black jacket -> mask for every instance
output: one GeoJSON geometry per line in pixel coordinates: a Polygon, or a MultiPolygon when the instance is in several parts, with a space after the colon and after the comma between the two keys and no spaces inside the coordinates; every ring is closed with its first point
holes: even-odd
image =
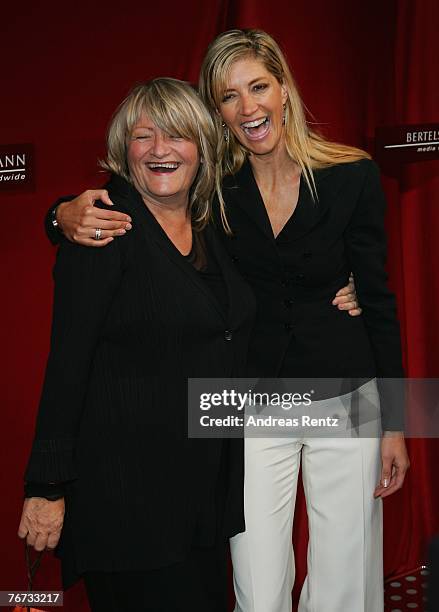
{"type": "Polygon", "coordinates": [[[195,270],[175,248],[134,189],[122,179],[114,176],[107,188],[116,208],[133,217],[133,230],[101,250],[84,247],[62,241],[54,270],[55,292],[51,346],[37,421],[36,434],[25,478],[39,483],[71,481],[67,496],[67,512],[59,551],[65,562],[65,583],[72,581],[72,573],[93,569],[106,570],[145,569],[159,567],[183,559],[192,545],[212,545],[219,532],[229,536],[244,529],[242,501],[243,481],[242,440],[187,439],[187,378],[192,377],[228,377],[244,375],[255,298],[226,255],[215,233],[208,227],[204,235],[221,268],[228,292],[229,310],[225,315],[211,292],[195,270]]]}
{"type": "MultiPolygon", "coordinates": [[[[234,264],[253,289],[257,300],[257,317],[250,344],[249,357],[249,375],[267,377],[342,378],[354,388],[357,381],[377,376],[379,380],[383,430],[402,430],[404,426],[403,410],[404,400],[403,386],[395,381],[403,377],[400,335],[394,295],[388,290],[386,269],[386,236],[384,224],[385,202],[377,165],[372,161],[366,159],[314,171],[318,200],[314,201],[305,182],[301,180],[299,199],[294,213],[279,236],[274,239],[267,213],[248,160],[236,175],[225,178],[223,187],[227,216],[234,233],[230,238],[222,231],[218,208],[214,209],[216,226],[223,243],[234,264]],[[346,284],[351,270],[354,274],[357,294],[363,311],[361,317],[353,317],[331,305],[332,300],[338,290],[346,284]],[[281,259],[280,252],[288,253],[287,262],[281,259]]],[[[46,217],[46,230],[52,242],[57,243],[60,235],[51,224],[51,207],[46,217]]]]}
{"type": "Polygon", "coordinates": [[[394,297],[387,287],[386,261],[386,239],[384,225],[385,201],[376,164],[367,159],[352,163],[340,164],[314,172],[318,198],[315,203],[302,177],[297,208],[275,241],[266,210],[249,163],[245,163],[238,173],[225,179],[223,190],[227,216],[234,234],[230,239],[222,231],[223,242],[237,268],[255,291],[258,306],[257,317],[249,351],[249,374],[254,376],[302,378],[342,378],[354,388],[356,380],[383,377],[379,384],[381,394],[382,424],[384,429],[399,430],[403,428],[403,396],[401,386],[389,380],[403,377],[399,327],[394,297]],[[353,317],[331,305],[335,293],[348,282],[349,272],[353,272],[359,302],[363,310],[362,317],[353,317]]]}

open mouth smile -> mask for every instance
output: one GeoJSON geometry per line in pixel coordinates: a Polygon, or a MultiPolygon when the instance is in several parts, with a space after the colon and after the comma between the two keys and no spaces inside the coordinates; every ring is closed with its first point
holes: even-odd
{"type": "Polygon", "coordinates": [[[255,120],[242,123],[241,127],[247,137],[251,140],[260,140],[266,136],[270,128],[270,120],[268,116],[266,116],[255,120]]]}
{"type": "Polygon", "coordinates": [[[151,171],[156,174],[167,174],[175,172],[179,168],[181,164],[178,162],[150,162],[146,164],[147,168],[151,171]]]}

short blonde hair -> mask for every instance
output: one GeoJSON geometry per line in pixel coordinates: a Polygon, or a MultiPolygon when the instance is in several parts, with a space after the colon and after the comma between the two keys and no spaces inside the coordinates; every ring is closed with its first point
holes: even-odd
{"type": "Polygon", "coordinates": [[[132,183],[127,161],[127,150],[129,138],[142,113],[146,113],[150,120],[163,131],[192,141],[197,145],[201,163],[193,184],[190,190],[189,207],[194,229],[201,230],[211,218],[211,201],[215,185],[215,155],[216,139],[215,130],[211,116],[193,87],[187,83],[176,79],[163,77],[154,79],[134,87],[118,108],[113,116],[107,132],[107,157],[100,165],[106,170],[121,176],[132,183]]]}
{"type": "MultiPolygon", "coordinates": [[[[245,30],[234,29],[220,34],[209,46],[200,71],[199,91],[202,98],[211,111],[215,124],[218,139],[217,154],[219,165],[217,169],[216,183],[219,187],[224,175],[237,173],[249,152],[242,146],[230,130],[227,143],[224,138],[221,118],[217,111],[220,107],[232,65],[238,60],[251,57],[261,61],[267,69],[287,91],[287,100],[285,106],[285,139],[287,151],[291,158],[299,164],[313,197],[317,197],[313,173],[313,169],[370,157],[368,153],[356,148],[328,141],[307,126],[303,103],[287,62],[279,46],[273,38],[265,32],[253,29],[245,30]]],[[[223,224],[226,212],[222,208],[223,224]]]]}

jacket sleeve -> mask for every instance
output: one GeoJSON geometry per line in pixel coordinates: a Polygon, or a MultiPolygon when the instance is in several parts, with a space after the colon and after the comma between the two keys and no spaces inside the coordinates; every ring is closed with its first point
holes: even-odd
{"type": "Polygon", "coordinates": [[[345,242],[350,268],[354,275],[357,295],[363,311],[363,317],[375,358],[380,396],[383,430],[402,430],[404,425],[404,389],[401,345],[399,324],[397,319],[395,298],[388,288],[385,266],[386,260],[386,236],[384,222],[386,203],[381,184],[378,166],[373,161],[365,160],[366,171],[358,201],[345,235],[345,242]]]}
{"type": "Polygon", "coordinates": [[[63,236],[61,231],[55,227],[52,222],[53,212],[56,207],[61,203],[73,200],[77,196],[73,195],[68,196],[64,196],[58,199],[49,209],[46,214],[44,221],[44,225],[47,237],[53,245],[58,245],[63,240],[63,236]]]}
{"type": "Polygon", "coordinates": [[[76,477],[74,458],[76,439],[81,418],[90,370],[99,337],[115,292],[121,281],[121,263],[117,241],[113,241],[104,249],[94,249],[62,241],[54,268],[55,286],[50,351],[48,359],[37,418],[35,436],[25,476],[25,481],[43,483],[57,483],[71,480],[76,477]]]}

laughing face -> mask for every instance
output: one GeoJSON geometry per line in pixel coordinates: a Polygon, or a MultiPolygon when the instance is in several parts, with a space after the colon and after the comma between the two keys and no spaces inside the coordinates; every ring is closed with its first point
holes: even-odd
{"type": "Polygon", "coordinates": [[[144,199],[160,204],[177,205],[187,205],[189,192],[198,170],[200,161],[197,145],[192,141],[164,132],[151,121],[146,114],[142,114],[138,121],[132,130],[128,140],[127,160],[130,173],[134,185],[144,199]]]}
{"type": "Polygon", "coordinates": [[[219,111],[223,120],[241,144],[252,153],[256,155],[262,155],[272,153],[280,146],[284,146],[283,113],[283,106],[287,99],[287,93],[285,87],[268,71],[260,60],[249,57],[235,62],[231,67],[227,84],[219,107],[219,111]]]}

